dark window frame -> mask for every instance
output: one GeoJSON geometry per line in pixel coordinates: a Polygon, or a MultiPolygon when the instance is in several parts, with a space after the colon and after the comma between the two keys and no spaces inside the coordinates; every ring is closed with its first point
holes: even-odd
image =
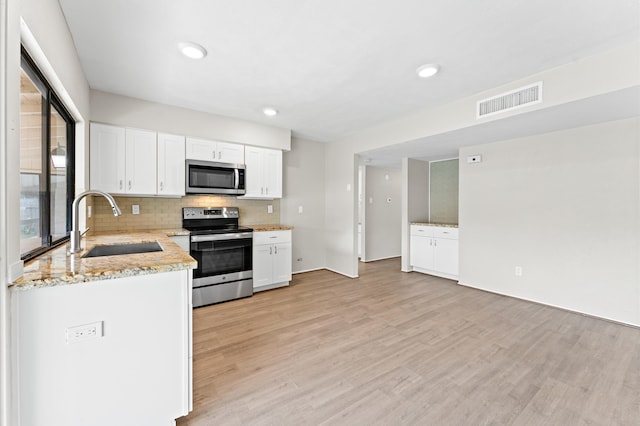
{"type": "Polygon", "coordinates": [[[43,95],[42,100],[42,173],[40,177],[42,190],[40,194],[41,199],[40,206],[41,230],[42,242],[40,247],[21,254],[21,259],[27,261],[51,249],[67,242],[70,238],[72,222],[72,204],[75,193],[75,130],[76,122],[45,77],[39,70],[37,65],[29,55],[25,48],[21,45],[21,68],[41,91],[43,95]],[[52,225],[51,198],[51,164],[50,155],[53,148],[51,144],[51,116],[53,108],[66,121],[66,177],[66,231],[64,236],[54,240],[51,234],[52,225]]]}

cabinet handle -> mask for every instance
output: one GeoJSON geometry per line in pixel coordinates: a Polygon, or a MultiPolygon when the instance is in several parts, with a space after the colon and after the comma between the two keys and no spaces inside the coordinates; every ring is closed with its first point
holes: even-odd
{"type": "Polygon", "coordinates": [[[122,190],[123,188],[123,180],[120,180],[119,183],[119,189],[122,190]]]}
{"type": "Polygon", "coordinates": [[[268,187],[266,187],[265,192],[267,196],[268,194],[268,187]]]}
{"type": "Polygon", "coordinates": [[[222,154],[220,150],[218,153],[218,159],[222,159],[222,154]]]}
{"type": "Polygon", "coordinates": [[[216,154],[215,149],[213,152],[212,150],[212,155],[213,159],[216,159],[216,154]]]}
{"type": "Polygon", "coordinates": [[[261,187],[261,195],[264,195],[264,187],[261,187]]]}
{"type": "Polygon", "coordinates": [[[270,255],[274,254],[273,253],[273,247],[270,247],[270,255]]]}
{"type": "Polygon", "coordinates": [[[130,191],[132,186],[132,182],[130,179],[128,182],[128,188],[130,191]]]}
{"type": "Polygon", "coordinates": [[[277,254],[277,246],[274,247],[275,254],[277,254]]]}
{"type": "Polygon", "coordinates": [[[160,185],[160,191],[163,191],[163,183],[161,180],[160,185]]]}

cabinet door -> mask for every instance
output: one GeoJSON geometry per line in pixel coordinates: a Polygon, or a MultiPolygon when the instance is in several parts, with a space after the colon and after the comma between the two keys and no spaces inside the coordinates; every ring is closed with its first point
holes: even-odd
{"type": "Polygon", "coordinates": [[[434,263],[434,251],[433,240],[431,237],[427,237],[412,235],[410,238],[410,262],[411,266],[426,269],[433,269],[434,263]]]}
{"type": "Polygon", "coordinates": [[[434,265],[433,269],[440,272],[457,276],[459,271],[458,270],[458,240],[436,238],[434,240],[435,246],[434,265]]]}
{"type": "Polygon", "coordinates": [[[253,245],[253,287],[255,288],[271,284],[273,283],[272,277],[273,275],[273,245],[253,245]]]}
{"type": "Polygon", "coordinates": [[[154,161],[157,157],[156,152],[157,134],[151,131],[134,129],[126,129],[126,156],[125,163],[126,185],[125,192],[129,194],[154,195],[156,192],[157,172],[156,161],[154,161]]]}
{"type": "Polygon", "coordinates": [[[158,172],[157,187],[156,191],[158,195],[175,196],[181,196],[185,195],[185,140],[184,136],[165,134],[159,133],[157,142],[158,156],[158,172]]]}
{"type": "Polygon", "coordinates": [[[259,198],[264,197],[265,185],[263,176],[264,172],[264,152],[261,148],[251,147],[246,147],[245,152],[245,163],[246,167],[245,184],[246,192],[245,197],[259,198]]]}
{"type": "Polygon", "coordinates": [[[274,244],[273,282],[275,283],[288,282],[292,280],[292,247],[291,243],[283,243],[279,244],[274,244]]]}
{"type": "Polygon", "coordinates": [[[265,149],[265,160],[264,164],[266,185],[265,192],[265,196],[269,198],[282,198],[282,151],[278,150],[265,149]]]}
{"type": "Polygon", "coordinates": [[[245,164],[245,149],[244,145],[222,142],[217,142],[217,161],[226,163],[241,164],[245,164]]]}
{"type": "Polygon", "coordinates": [[[125,129],[120,127],[91,123],[90,130],[90,188],[96,190],[100,190],[112,193],[125,193],[125,129]]]}
{"type": "Polygon", "coordinates": [[[187,159],[191,159],[207,161],[217,161],[217,144],[213,141],[194,138],[186,138],[186,149],[185,153],[187,159]]]}

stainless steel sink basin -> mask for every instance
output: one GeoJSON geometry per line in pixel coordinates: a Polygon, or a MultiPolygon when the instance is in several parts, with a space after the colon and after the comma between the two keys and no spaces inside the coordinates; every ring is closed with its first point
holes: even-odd
{"type": "Polygon", "coordinates": [[[117,244],[96,246],[83,255],[82,258],[93,257],[112,256],[121,255],[143,253],[163,251],[162,247],[160,246],[158,242],[143,242],[141,243],[117,244]]]}

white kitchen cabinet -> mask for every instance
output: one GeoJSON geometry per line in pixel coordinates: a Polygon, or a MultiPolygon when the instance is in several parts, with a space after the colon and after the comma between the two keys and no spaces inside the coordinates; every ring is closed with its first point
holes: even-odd
{"type": "Polygon", "coordinates": [[[157,148],[157,134],[152,131],[126,128],[125,133],[125,183],[126,185],[124,193],[129,194],[156,195],[157,177],[157,166],[156,162],[157,148]]]}
{"type": "Polygon", "coordinates": [[[90,184],[91,189],[96,189],[112,193],[124,193],[125,189],[125,132],[125,128],[95,123],[91,123],[90,130],[90,184]]]}
{"type": "Polygon", "coordinates": [[[162,133],[158,133],[157,142],[157,184],[156,191],[157,195],[166,196],[185,196],[185,137],[181,136],[162,133]]]}
{"type": "Polygon", "coordinates": [[[225,142],[192,138],[188,137],[186,140],[186,158],[189,159],[238,164],[244,164],[245,160],[245,149],[244,145],[225,142]]]}
{"type": "Polygon", "coordinates": [[[91,188],[121,195],[162,196],[183,196],[185,192],[185,144],[183,136],[165,134],[147,130],[125,128],[95,123],[91,123],[90,150],[90,164],[91,188]]]}
{"type": "Polygon", "coordinates": [[[411,225],[410,230],[410,263],[414,271],[425,273],[452,279],[458,279],[458,250],[459,246],[458,241],[458,229],[453,227],[448,227],[421,225],[411,225]]]}
{"type": "Polygon", "coordinates": [[[16,415],[22,425],[74,426],[91,425],[102,426],[123,424],[140,425],[175,425],[175,419],[188,414],[192,406],[191,355],[192,335],[191,277],[188,270],[127,277],[75,284],[39,288],[12,292],[12,327],[16,380],[14,399],[16,415]],[[99,332],[78,337],[78,330],[87,330],[94,326],[99,332]]]}
{"type": "Polygon", "coordinates": [[[291,230],[285,230],[283,231],[276,231],[254,232],[253,253],[253,280],[254,292],[285,286],[289,285],[292,275],[292,257],[291,230]]]}
{"type": "Polygon", "coordinates": [[[246,175],[246,189],[245,198],[262,198],[267,199],[282,198],[282,151],[271,149],[255,147],[246,147],[245,153],[246,175]]]}
{"type": "Polygon", "coordinates": [[[91,188],[117,194],[156,195],[156,133],[151,131],[134,129],[127,129],[115,126],[91,123],[90,150],[90,166],[91,188]]]}

